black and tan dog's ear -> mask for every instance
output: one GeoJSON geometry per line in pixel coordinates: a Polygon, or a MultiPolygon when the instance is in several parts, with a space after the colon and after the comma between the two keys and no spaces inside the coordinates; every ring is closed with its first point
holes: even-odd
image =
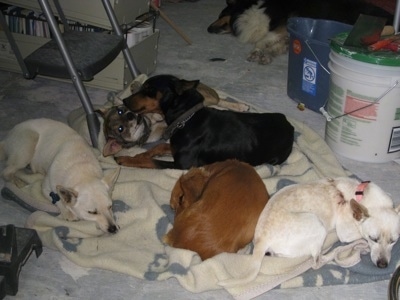
{"type": "Polygon", "coordinates": [[[369,217],[368,209],[364,206],[355,200],[351,198],[350,202],[350,206],[352,210],[354,219],[358,221],[360,221],[369,217]]]}
{"type": "Polygon", "coordinates": [[[195,88],[199,85],[200,81],[198,80],[194,80],[190,81],[182,79],[178,81],[175,86],[175,90],[178,95],[181,95],[184,91],[195,88]]]}

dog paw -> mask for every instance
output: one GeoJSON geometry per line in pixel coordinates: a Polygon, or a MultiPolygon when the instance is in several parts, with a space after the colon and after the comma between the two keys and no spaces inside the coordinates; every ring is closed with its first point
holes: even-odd
{"type": "Polygon", "coordinates": [[[250,54],[247,59],[247,61],[252,62],[257,62],[262,65],[270,64],[272,61],[272,56],[264,51],[263,51],[259,49],[254,49],[250,54]]]}
{"type": "Polygon", "coordinates": [[[259,62],[260,58],[263,54],[263,51],[259,49],[256,49],[252,51],[247,58],[247,61],[252,62],[259,62]]]}
{"type": "Polygon", "coordinates": [[[123,156],[117,156],[119,157],[114,157],[115,160],[118,165],[122,165],[123,166],[125,165],[127,160],[129,159],[127,158],[131,159],[131,157],[123,156]]]}
{"type": "Polygon", "coordinates": [[[260,56],[258,63],[261,65],[266,65],[271,63],[273,59],[271,59],[273,58],[269,55],[264,54],[260,56]]]}

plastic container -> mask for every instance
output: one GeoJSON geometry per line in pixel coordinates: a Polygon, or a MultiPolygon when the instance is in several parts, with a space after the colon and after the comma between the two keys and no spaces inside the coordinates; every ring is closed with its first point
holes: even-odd
{"type": "Polygon", "coordinates": [[[330,80],[330,91],[326,111],[332,120],[326,122],[325,139],[333,151],[346,157],[359,161],[380,163],[387,162],[400,157],[400,56],[396,53],[388,51],[371,52],[351,49],[342,46],[347,34],[340,34],[332,41],[331,46],[329,68],[331,73],[330,80]]]}
{"type": "Polygon", "coordinates": [[[348,32],[352,29],[351,25],[329,20],[302,18],[297,17],[288,19],[287,29],[290,35],[289,48],[287,91],[288,96],[296,102],[305,104],[305,107],[314,111],[319,112],[319,110],[327,101],[329,90],[329,72],[328,67],[330,47],[330,38],[331,38],[342,32],[348,32]]]}

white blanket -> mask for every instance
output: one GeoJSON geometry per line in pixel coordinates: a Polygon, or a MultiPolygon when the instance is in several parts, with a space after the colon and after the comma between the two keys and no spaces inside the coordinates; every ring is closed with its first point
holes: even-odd
{"type": "MultiPolygon", "coordinates": [[[[89,221],[67,222],[47,212],[54,212],[54,208],[40,192],[41,176],[20,171],[18,185],[7,183],[6,188],[8,192],[38,210],[27,219],[26,226],[37,230],[44,246],[58,250],[75,263],[85,267],[97,267],[123,273],[147,280],[163,280],[174,277],[189,291],[198,292],[223,288],[217,283],[239,274],[246,264],[251,252],[251,244],[237,254],[224,253],[202,262],[197,254],[188,250],[171,248],[162,242],[162,236],[172,227],[174,216],[169,206],[170,192],[177,179],[184,172],[180,170],[155,170],[132,168],[123,168],[113,190],[115,218],[121,230],[115,235],[104,234],[96,228],[95,224],[89,221]]],[[[351,272],[343,268],[353,266],[359,262],[361,254],[369,251],[366,241],[360,240],[348,245],[338,245],[335,233],[330,233],[325,244],[326,253],[318,270],[311,270],[312,260],[308,257],[294,259],[265,257],[259,274],[254,282],[227,289],[229,293],[240,300],[254,297],[275,287],[286,288],[290,287],[341,284],[351,281],[351,272]],[[330,270],[340,275],[332,276],[326,270],[330,270]]],[[[343,169],[323,139],[307,126],[294,120],[289,120],[295,127],[295,142],[293,150],[287,161],[280,166],[262,165],[255,168],[271,194],[289,184],[312,181],[324,177],[350,176],[350,174],[343,169]]],[[[99,150],[95,150],[106,173],[117,166],[112,158],[103,158],[99,150]]],[[[71,119],[75,128],[85,128],[84,117],[76,110],[71,119]]],[[[127,152],[136,153],[144,150],[136,148],[127,152]]],[[[221,97],[228,96],[220,92],[221,97]]],[[[251,111],[260,111],[253,107],[251,111]]],[[[374,277],[378,280],[383,277],[374,277]]]]}

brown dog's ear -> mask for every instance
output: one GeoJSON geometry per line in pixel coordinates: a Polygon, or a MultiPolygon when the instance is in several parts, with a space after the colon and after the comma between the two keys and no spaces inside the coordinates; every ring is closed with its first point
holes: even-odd
{"type": "Polygon", "coordinates": [[[185,91],[193,88],[197,88],[198,85],[200,81],[198,80],[188,81],[186,80],[182,79],[178,81],[175,87],[176,92],[179,96],[180,95],[185,91]]]}
{"type": "Polygon", "coordinates": [[[369,217],[368,209],[364,206],[355,200],[351,198],[350,202],[350,206],[352,210],[354,219],[355,219],[358,221],[360,221],[364,219],[369,217]]]}
{"type": "Polygon", "coordinates": [[[182,190],[187,202],[193,203],[197,201],[201,196],[208,181],[210,176],[210,172],[206,171],[204,168],[200,167],[201,168],[192,168],[188,173],[184,175],[181,181],[182,190]]]}
{"type": "Polygon", "coordinates": [[[201,196],[206,184],[209,179],[210,173],[202,168],[192,168],[185,174],[180,177],[172,190],[170,204],[177,214],[195,202],[198,201],[201,196]]]}
{"type": "Polygon", "coordinates": [[[177,214],[184,208],[181,207],[183,199],[183,191],[181,185],[181,183],[182,175],[175,184],[175,185],[172,190],[171,194],[170,203],[171,208],[175,211],[176,215],[177,214]]]}
{"type": "Polygon", "coordinates": [[[56,190],[57,188],[57,194],[60,196],[61,200],[65,206],[70,206],[70,207],[74,206],[77,200],[78,194],[76,191],[70,188],[66,188],[60,185],[57,185],[56,190]]]}

